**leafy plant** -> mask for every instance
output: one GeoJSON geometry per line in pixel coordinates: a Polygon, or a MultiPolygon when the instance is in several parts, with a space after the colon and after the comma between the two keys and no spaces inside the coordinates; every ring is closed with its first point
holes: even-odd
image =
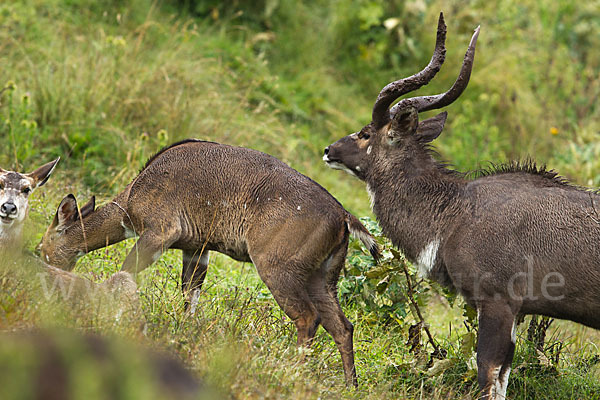
{"type": "Polygon", "coordinates": [[[349,305],[354,303],[359,305],[366,313],[365,320],[377,324],[398,324],[402,326],[411,315],[411,303],[409,289],[409,278],[414,300],[419,306],[425,306],[429,297],[430,287],[422,278],[418,277],[414,267],[407,261],[403,255],[394,249],[388,239],[382,235],[381,229],[375,221],[364,216],[361,220],[374,236],[379,244],[383,249],[382,256],[378,264],[374,266],[372,258],[368,255],[355,243],[350,246],[346,269],[339,285],[339,291],[342,302],[349,305]],[[409,270],[408,278],[404,271],[405,267],[409,270]]]}

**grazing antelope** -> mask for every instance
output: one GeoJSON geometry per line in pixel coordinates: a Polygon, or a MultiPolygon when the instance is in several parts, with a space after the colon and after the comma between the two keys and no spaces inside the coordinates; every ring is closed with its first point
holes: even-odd
{"type": "MultiPolygon", "coordinates": [[[[46,183],[60,159],[58,158],[45,164],[28,174],[23,174],[13,171],[7,171],[0,168],[0,254],[11,254],[10,260],[19,261],[25,261],[18,257],[22,251],[23,227],[29,211],[29,196],[37,188],[46,183]]],[[[48,295],[59,293],[68,300],[73,295],[80,297],[85,294],[95,295],[110,293],[116,294],[135,304],[137,300],[137,286],[130,274],[123,272],[116,273],[106,281],[100,284],[96,284],[75,274],[47,265],[38,262],[36,266],[43,279],[43,284],[48,295]]]]}
{"type": "Polygon", "coordinates": [[[574,321],[600,329],[600,196],[589,190],[570,185],[556,174],[532,163],[513,163],[493,169],[472,180],[436,161],[428,144],[441,133],[447,116],[446,112],[419,122],[417,113],[447,106],[457,99],[466,87],[470,76],[479,28],[474,33],[457,80],[449,91],[439,95],[407,98],[390,107],[397,98],[426,84],[434,77],[444,60],[445,24],[440,15],[435,50],[430,63],[418,74],[387,84],[380,93],[373,108],[372,121],[358,132],[342,138],[325,149],[324,160],[331,167],[345,170],[366,182],[373,209],[385,233],[423,273],[462,293],[468,303],[477,309],[479,317],[479,335],[477,349],[478,381],[482,390],[481,398],[502,400],[505,396],[515,345],[515,317],[519,314],[540,314],[574,321]]]}
{"type": "Polygon", "coordinates": [[[123,263],[123,271],[139,272],[157,260],[167,248],[183,250],[182,289],[193,294],[201,287],[207,269],[210,251],[217,251],[240,261],[252,263],[280,306],[296,325],[299,345],[309,345],[320,323],[332,336],[340,351],[347,383],[357,385],[352,339],[353,327],[344,314],[337,300],[337,281],[344,264],[350,232],[359,237],[374,257],[378,257],[378,246],[364,226],[321,186],[270,155],[254,150],[198,140],[189,139],[164,148],[151,158],[135,179],[108,204],[96,210],[94,197],[77,213],[77,202],[73,195],[66,196],[59,205],[55,218],[42,239],[41,250],[43,258],[52,265],[68,269],[73,267],[78,256],[134,236],[140,236],[123,263]]]}

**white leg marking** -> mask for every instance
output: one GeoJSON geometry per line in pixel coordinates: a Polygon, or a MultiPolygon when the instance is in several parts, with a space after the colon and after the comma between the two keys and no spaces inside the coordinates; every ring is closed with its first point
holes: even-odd
{"type": "Polygon", "coordinates": [[[509,376],[511,371],[511,370],[510,366],[506,371],[503,376],[498,379],[497,388],[496,390],[497,398],[502,400],[506,399],[506,394],[509,376]]]}
{"type": "Polygon", "coordinates": [[[490,400],[495,400],[499,399],[498,394],[501,389],[501,385],[499,380],[499,376],[501,368],[501,366],[498,366],[492,370],[492,378],[493,384],[491,385],[489,397],[490,400]]]}
{"type": "Polygon", "coordinates": [[[511,338],[513,344],[516,344],[516,327],[517,329],[516,321],[513,321],[512,329],[511,338]]]}
{"type": "Polygon", "coordinates": [[[435,264],[435,263],[440,242],[439,239],[435,239],[428,244],[421,252],[418,256],[417,260],[418,274],[423,277],[427,277],[429,273],[435,264]]]}
{"type": "Polygon", "coordinates": [[[201,264],[199,265],[207,266],[209,263],[210,258],[210,254],[209,251],[205,251],[202,255],[199,262],[201,264]]]}
{"type": "Polygon", "coordinates": [[[199,289],[195,289],[192,294],[192,297],[190,303],[190,314],[193,315],[195,314],[198,304],[199,301],[200,291],[199,289]]]}
{"type": "MultiPolygon", "coordinates": [[[[499,377],[499,382],[498,380],[499,387],[497,390],[497,399],[505,399],[507,390],[509,376],[511,371],[510,365],[503,375],[499,377]]],[[[512,326],[511,340],[514,345],[516,342],[516,331],[517,325],[515,319],[512,326]]]]}

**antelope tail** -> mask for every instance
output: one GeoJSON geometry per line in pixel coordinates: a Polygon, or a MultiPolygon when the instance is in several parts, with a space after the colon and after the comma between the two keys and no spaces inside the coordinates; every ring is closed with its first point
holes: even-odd
{"type": "Polygon", "coordinates": [[[379,247],[377,243],[374,238],[366,228],[353,214],[347,213],[347,217],[346,220],[348,228],[350,232],[353,236],[361,241],[369,251],[376,263],[378,261],[381,255],[379,247]]]}

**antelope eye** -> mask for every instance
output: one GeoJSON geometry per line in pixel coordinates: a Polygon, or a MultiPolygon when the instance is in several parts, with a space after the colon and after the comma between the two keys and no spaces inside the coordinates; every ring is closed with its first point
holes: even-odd
{"type": "Polygon", "coordinates": [[[366,140],[370,138],[370,135],[368,133],[360,132],[358,136],[360,139],[364,139],[366,140]]]}
{"type": "Polygon", "coordinates": [[[23,189],[22,192],[26,194],[29,194],[31,192],[31,188],[27,187],[23,189]]]}

